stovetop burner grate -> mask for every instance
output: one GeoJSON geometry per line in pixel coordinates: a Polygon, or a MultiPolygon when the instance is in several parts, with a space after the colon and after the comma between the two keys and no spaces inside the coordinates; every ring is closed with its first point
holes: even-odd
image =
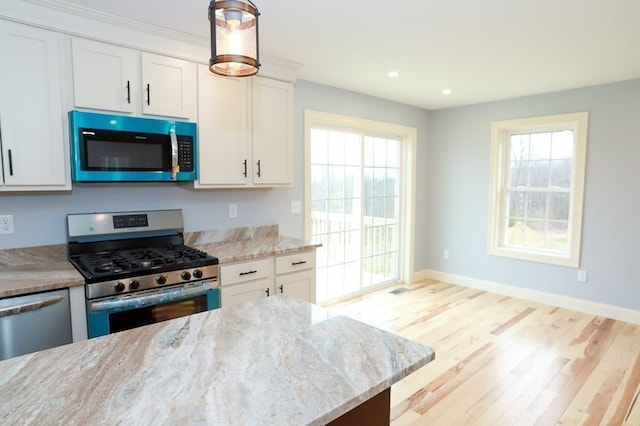
{"type": "Polygon", "coordinates": [[[210,262],[211,258],[207,253],[191,247],[182,245],[174,245],[172,246],[165,246],[130,249],[84,254],[77,257],[77,263],[80,267],[93,276],[106,276],[133,271],[142,271],[151,269],[172,267],[173,268],[187,268],[193,266],[200,266],[204,260],[210,262]]]}

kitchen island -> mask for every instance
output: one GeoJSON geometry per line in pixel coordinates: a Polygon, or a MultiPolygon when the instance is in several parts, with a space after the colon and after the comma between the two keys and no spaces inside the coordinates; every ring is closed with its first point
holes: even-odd
{"type": "Polygon", "coordinates": [[[388,391],[391,385],[434,359],[434,351],[430,348],[286,295],[281,295],[159,323],[15,358],[0,362],[0,424],[128,424],[285,425],[326,424],[345,415],[358,414],[358,407],[374,401],[375,405],[386,404],[388,422],[388,391]]]}

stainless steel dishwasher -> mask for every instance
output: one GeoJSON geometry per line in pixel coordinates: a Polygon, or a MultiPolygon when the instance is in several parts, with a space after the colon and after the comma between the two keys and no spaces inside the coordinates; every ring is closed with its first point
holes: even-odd
{"type": "Polygon", "coordinates": [[[68,289],[52,291],[0,299],[0,360],[2,360],[21,355],[70,343],[72,338],[69,297],[68,289]]]}

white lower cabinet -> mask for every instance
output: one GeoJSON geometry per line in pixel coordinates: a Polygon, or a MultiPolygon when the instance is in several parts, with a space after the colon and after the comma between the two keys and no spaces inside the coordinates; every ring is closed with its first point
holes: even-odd
{"type": "Polygon", "coordinates": [[[316,298],[316,294],[315,275],[316,277],[315,265],[316,253],[314,248],[313,250],[301,252],[289,255],[285,255],[276,257],[275,266],[275,272],[276,294],[282,293],[291,295],[315,304],[316,298]]]}
{"type": "Polygon", "coordinates": [[[315,304],[315,270],[308,271],[284,275],[284,276],[276,276],[276,294],[287,294],[310,302],[315,304]]]}
{"type": "Polygon", "coordinates": [[[224,307],[283,293],[314,303],[316,299],[315,294],[315,249],[294,254],[256,259],[248,261],[220,265],[221,305],[224,307]]]}
{"type": "Polygon", "coordinates": [[[269,296],[272,292],[274,284],[274,266],[273,257],[266,257],[249,261],[226,264],[220,265],[221,306],[229,306],[256,299],[269,296]]]}

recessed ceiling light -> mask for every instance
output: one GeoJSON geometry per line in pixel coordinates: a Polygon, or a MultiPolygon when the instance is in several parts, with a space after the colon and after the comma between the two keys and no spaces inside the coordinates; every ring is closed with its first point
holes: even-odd
{"type": "Polygon", "coordinates": [[[391,78],[395,78],[399,77],[399,72],[397,71],[392,71],[388,72],[388,77],[391,78]]]}
{"type": "Polygon", "coordinates": [[[443,95],[451,95],[453,93],[452,89],[443,89],[442,92],[443,95]]]}

